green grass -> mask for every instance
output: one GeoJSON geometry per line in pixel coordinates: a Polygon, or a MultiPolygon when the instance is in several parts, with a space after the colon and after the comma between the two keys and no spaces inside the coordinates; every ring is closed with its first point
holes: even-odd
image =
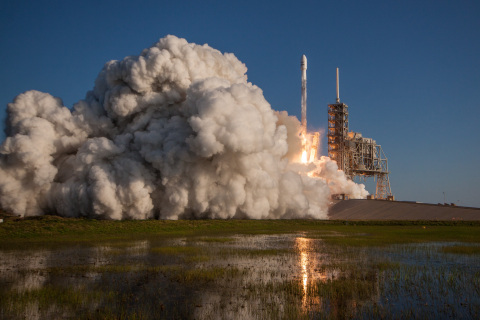
{"type": "Polygon", "coordinates": [[[320,231],[313,234],[313,237],[322,238],[326,243],[351,247],[372,246],[386,246],[394,244],[442,241],[450,242],[454,241],[480,243],[480,227],[476,225],[464,225],[460,224],[444,225],[418,225],[414,224],[410,225],[363,225],[327,226],[320,231]]]}
{"type": "Polygon", "coordinates": [[[232,249],[223,250],[219,253],[221,254],[228,255],[234,255],[251,257],[272,256],[286,254],[291,254],[295,252],[293,249],[242,249],[234,248],[232,249]]]}
{"type": "Polygon", "coordinates": [[[150,249],[151,252],[157,254],[175,257],[182,260],[184,262],[188,263],[192,263],[205,262],[210,260],[210,255],[208,255],[205,248],[196,247],[192,246],[166,246],[164,247],[155,247],[150,249]]]}
{"type": "MultiPolygon", "coordinates": [[[[154,282],[158,279],[167,278],[171,288],[189,288],[186,292],[207,286],[217,281],[227,282],[234,278],[245,275],[245,272],[235,267],[220,267],[190,268],[182,264],[153,266],[143,265],[126,265],[107,265],[99,266],[85,265],[57,267],[51,267],[40,270],[45,275],[58,279],[53,283],[46,284],[39,288],[21,290],[5,287],[0,289],[0,317],[16,319],[31,318],[30,310],[35,314],[40,314],[42,318],[109,319],[138,319],[165,318],[184,318],[188,314],[183,305],[177,305],[174,301],[170,301],[167,307],[161,301],[171,294],[160,287],[156,290],[148,289],[149,280],[154,282]],[[104,280],[112,277],[116,279],[108,285],[104,282],[98,282],[87,284],[71,285],[69,281],[65,281],[73,276],[82,278],[86,273],[101,273],[104,280]],[[129,284],[129,279],[134,279],[129,284]]],[[[28,273],[37,272],[29,269],[28,273]]]]}
{"type": "Polygon", "coordinates": [[[49,275],[59,276],[72,275],[82,275],[88,273],[116,273],[141,272],[157,272],[161,271],[161,266],[149,266],[138,264],[108,264],[106,265],[79,265],[73,266],[51,267],[44,269],[49,275]]]}
{"type": "Polygon", "coordinates": [[[211,243],[227,243],[234,242],[235,240],[235,239],[227,237],[209,237],[211,238],[206,238],[192,239],[195,241],[211,243]]]}
{"type": "Polygon", "coordinates": [[[179,282],[186,284],[194,285],[201,284],[207,282],[212,282],[221,278],[227,277],[230,278],[238,276],[242,273],[239,269],[232,267],[224,268],[226,267],[212,267],[214,268],[190,269],[181,269],[176,272],[171,273],[169,276],[173,279],[179,282]]]}
{"type": "Polygon", "coordinates": [[[428,241],[449,241],[480,242],[480,222],[440,221],[360,221],[353,222],[314,220],[186,220],[172,221],[166,220],[120,221],[68,218],[63,218],[55,216],[43,216],[34,218],[18,219],[6,219],[4,223],[0,224],[0,249],[30,247],[36,243],[56,245],[79,243],[85,244],[102,242],[123,241],[127,245],[129,241],[137,239],[184,237],[195,237],[196,240],[206,242],[232,242],[231,236],[237,234],[251,235],[256,234],[270,234],[304,232],[308,232],[309,236],[324,238],[328,243],[351,246],[380,246],[395,243],[404,243],[428,241]]]}
{"type": "MultiPolygon", "coordinates": [[[[14,314],[19,317],[29,305],[33,303],[40,310],[47,310],[53,306],[66,312],[71,317],[75,316],[74,310],[81,310],[87,307],[96,301],[100,300],[113,301],[116,297],[117,293],[109,292],[104,292],[96,290],[86,290],[86,288],[70,288],[47,285],[40,288],[23,292],[11,291],[3,295],[3,299],[0,305],[4,312],[14,314]]],[[[25,315],[27,319],[29,315],[25,315]]]]}
{"type": "Polygon", "coordinates": [[[468,255],[476,255],[480,254],[480,246],[471,246],[459,245],[455,245],[453,246],[445,246],[441,249],[443,253],[463,254],[468,255]]]}
{"type": "MultiPolygon", "coordinates": [[[[85,288],[63,287],[48,285],[41,288],[23,292],[9,292],[0,303],[0,307],[3,313],[13,319],[27,319],[31,317],[29,309],[32,309],[32,315],[39,314],[40,318],[49,319],[59,319],[63,318],[74,319],[151,319],[152,310],[145,310],[140,307],[131,307],[131,302],[140,300],[129,294],[123,293],[117,290],[102,290],[98,289],[94,290],[85,288]],[[99,304],[95,309],[91,307],[99,304]]],[[[162,307],[157,307],[158,310],[153,310],[156,317],[163,312],[162,307]]]]}
{"type": "MultiPolygon", "coordinates": [[[[251,220],[115,221],[65,218],[46,216],[36,218],[15,220],[10,218],[0,225],[0,249],[15,250],[37,246],[42,249],[52,246],[95,247],[92,251],[107,258],[105,265],[83,264],[73,265],[66,263],[60,266],[42,266],[19,270],[15,275],[26,281],[32,275],[42,274],[47,279],[56,279],[39,288],[19,290],[12,286],[0,288],[0,317],[16,319],[27,318],[23,313],[37,303],[41,318],[49,318],[51,308],[53,317],[74,317],[80,314],[86,319],[149,319],[154,315],[159,318],[184,318],[201,303],[204,291],[219,292],[220,304],[213,309],[213,314],[231,318],[233,314],[218,308],[235,308],[235,313],[244,308],[253,308],[258,318],[310,318],[314,317],[353,318],[357,315],[374,318],[388,317],[388,304],[382,309],[371,302],[377,300],[386,281],[391,295],[399,299],[405,296],[418,296],[429,302],[430,289],[441,297],[456,296],[468,285],[472,298],[480,293],[480,273],[465,275],[461,269],[446,268],[438,270],[428,263],[411,266],[385,256],[391,249],[408,254],[410,247],[424,251],[425,259],[446,253],[475,255],[480,253],[480,223],[464,222],[348,221],[282,220],[251,220]],[[242,243],[240,235],[277,234],[294,233],[305,239],[322,239],[304,241],[309,248],[298,248],[294,235],[279,248],[239,247],[242,243]],[[385,247],[392,244],[408,244],[434,241],[463,243],[461,245],[423,246],[403,246],[385,247]],[[310,271],[305,285],[302,276],[303,266],[310,271]],[[291,264],[292,269],[278,268],[284,264],[291,264]],[[89,278],[91,273],[95,274],[95,281],[89,278]],[[272,267],[264,262],[275,261],[272,267]],[[306,262],[301,262],[303,256],[307,257],[306,262]]],[[[416,306],[407,305],[405,311],[415,310],[416,306]]],[[[477,309],[471,309],[467,315],[474,315],[477,309]]],[[[478,300],[471,298],[472,305],[478,300]]]]}

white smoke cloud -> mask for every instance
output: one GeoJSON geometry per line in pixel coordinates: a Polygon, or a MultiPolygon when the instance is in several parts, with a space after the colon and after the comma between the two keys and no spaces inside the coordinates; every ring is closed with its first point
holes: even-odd
{"type": "Polygon", "coordinates": [[[8,105],[7,138],[0,147],[0,206],[5,210],[24,216],[54,213],[64,216],[84,216],[113,219],[182,218],[287,218],[302,217],[325,218],[331,193],[348,193],[356,197],[366,197],[364,186],[350,182],[329,158],[324,157],[310,165],[299,164],[302,145],[299,136],[300,122],[285,112],[275,112],[264,98],[262,90],[247,81],[246,68],[233,54],[223,54],[207,45],[199,46],[173,36],[167,36],[138,55],[107,63],[96,79],[94,88],[70,110],[64,107],[61,100],[46,93],[29,91],[19,95],[8,105]]]}

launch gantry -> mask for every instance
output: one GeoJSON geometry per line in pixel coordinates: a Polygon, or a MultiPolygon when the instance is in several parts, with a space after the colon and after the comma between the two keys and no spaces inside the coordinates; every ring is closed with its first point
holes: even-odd
{"type": "Polygon", "coordinates": [[[365,179],[373,176],[377,183],[375,198],[393,200],[388,174],[388,161],[380,145],[376,144],[376,141],[370,138],[362,137],[361,133],[349,131],[348,106],[340,101],[339,96],[339,86],[338,67],[337,69],[337,96],[336,103],[328,105],[328,154],[331,159],[336,161],[339,169],[343,171],[352,180],[356,178],[365,179]]]}

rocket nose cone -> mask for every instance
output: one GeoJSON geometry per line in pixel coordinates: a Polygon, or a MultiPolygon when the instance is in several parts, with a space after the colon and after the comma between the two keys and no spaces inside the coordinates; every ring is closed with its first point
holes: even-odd
{"type": "Polygon", "coordinates": [[[302,69],[306,69],[307,67],[307,59],[305,55],[302,55],[301,64],[302,69]]]}

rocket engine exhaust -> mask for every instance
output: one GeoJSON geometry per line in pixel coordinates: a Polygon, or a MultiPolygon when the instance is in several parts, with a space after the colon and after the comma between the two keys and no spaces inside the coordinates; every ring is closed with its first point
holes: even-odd
{"type": "MultiPolygon", "coordinates": [[[[303,145],[298,133],[306,131],[306,91],[302,98],[302,123],[284,111],[276,113],[265,99],[261,89],[247,81],[246,66],[230,53],[222,53],[206,45],[197,45],[171,35],[162,39],[136,56],[129,56],[119,61],[107,62],[96,79],[94,88],[72,108],[66,109],[60,99],[43,92],[28,91],[19,95],[8,106],[7,139],[0,145],[0,208],[23,217],[48,213],[69,217],[81,216],[108,219],[246,218],[326,218],[331,193],[347,193],[357,197],[366,197],[365,187],[349,180],[327,156],[307,164],[299,163],[303,145]]],[[[306,58],[302,57],[302,91],[306,89],[306,58]]]]}

